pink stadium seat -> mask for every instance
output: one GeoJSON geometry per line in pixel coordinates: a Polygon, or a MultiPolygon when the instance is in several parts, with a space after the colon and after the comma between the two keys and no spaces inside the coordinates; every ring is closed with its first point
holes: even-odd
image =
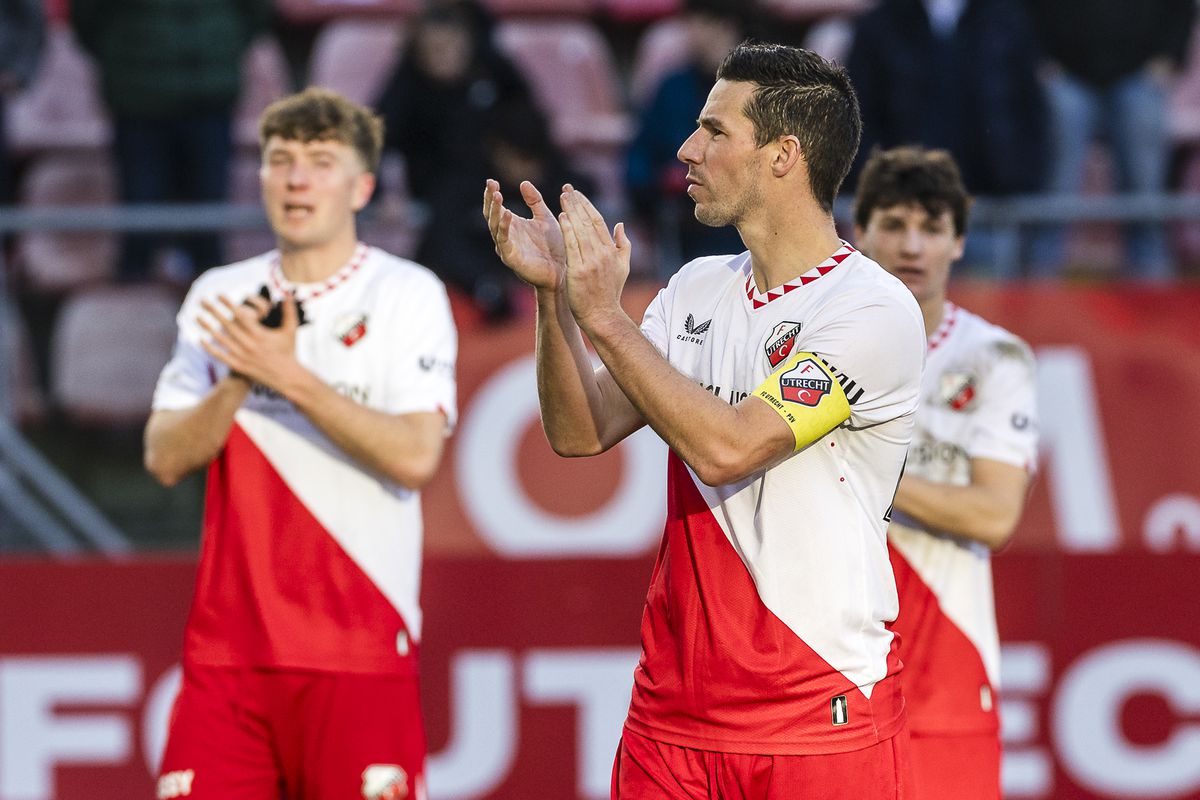
{"type": "Polygon", "coordinates": [[[653,24],[644,31],[637,44],[630,73],[630,94],[632,102],[639,108],[649,103],[663,78],[685,62],[687,57],[686,50],[687,33],[684,21],[677,18],[668,18],[653,24]]]}
{"type": "Polygon", "coordinates": [[[278,15],[289,22],[306,23],[327,21],[348,16],[367,16],[408,17],[417,13],[422,5],[422,0],[275,0],[274,5],[278,15]]]}
{"type": "Polygon", "coordinates": [[[1191,38],[1189,61],[1184,67],[1173,89],[1169,103],[1169,122],[1173,138],[1178,142],[1196,146],[1200,145],[1200,22],[1198,22],[1191,38]]]}
{"type": "Polygon", "coordinates": [[[310,62],[309,84],[336,90],[358,103],[371,104],[377,99],[398,60],[405,42],[405,23],[399,20],[370,20],[358,18],[345,18],[326,23],[315,41],[310,62]]]}
{"type": "Polygon", "coordinates": [[[875,5],[875,0],[760,0],[760,9],[781,19],[796,21],[815,20],[829,15],[854,16],[875,5]]]}
{"type": "Polygon", "coordinates": [[[557,16],[589,16],[596,10],[596,0],[482,0],[483,5],[498,17],[534,15],[557,16]]]}
{"type": "Polygon", "coordinates": [[[648,22],[665,18],[679,13],[683,5],[682,0],[598,0],[604,15],[617,22],[623,24],[648,22]]]}
{"type": "Polygon", "coordinates": [[[44,416],[45,408],[44,398],[37,383],[30,339],[25,326],[15,307],[10,304],[4,310],[4,328],[0,332],[0,367],[5,370],[5,387],[9,393],[10,409],[17,423],[27,423],[39,420],[44,416]]]}
{"type": "MultiPolygon", "coordinates": [[[[261,202],[259,175],[260,159],[257,153],[246,151],[235,155],[232,166],[230,178],[230,202],[234,204],[259,206],[261,202]]],[[[232,263],[263,253],[275,247],[274,237],[264,221],[262,229],[236,230],[225,231],[222,238],[226,262],[232,263]]]]}
{"type": "Polygon", "coordinates": [[[529,79],[535,94],[551,120],[555,137],[573,163],[596,178],[601,202],[613,210],[620,202],[621,192],[619,163],[631,131],[631,121],[624,109],[622,90],[612,54],[606,41],[593,24],[585,20],[553,20],[507,19],[498,24],[498,45],[511,56],[529,79]]]}
{"type": "Polygon", "coordinates": [[[46,49],[40,71],[30,86],[12,98],[7,111],[8,145],[15,154],[50,149],[96,149],[106,146],[111,141],[111,126],[99,92],[99,85],[95,66],[79,46],[67,24],[61,23],[50,26],[46,49]]]}
{"type": "Polygon", "coordinates": [[[803,47],[819,54],[827,59],[844,65],[854,38],[853,21],[851,17],[831,16],[813,23],[804,37],[803,47]]]}
{"type": "Polygon", "coordinates": [[[261,114],[269,104],[291,92],[291,86],[286,59],[279,43],[274,37],[264,36],[255,41],[244,58],[242,69],[242,91],[234,114],[233,137],[236,146],[258,150],[258,121],[261,114]]]}
{"type": "MultiPolygon", "coordinates": [[[[55,292],[72,289],[85,284],[104,281],[111,277],[117,249],[116,235],[108,232],[87,232],[71,233],[35,232],[22,234],[17,241],[16,261],[29,288],[36,291],[55,292]]],[[[83,206],[111,205],[115,203],[115,180],[109,159],[92,155],[63,153],[38,156],[30,165],[18,190],[18,203],[26,207],[83,206]]]]}
{"type": "Polygon", "coordinates": [[[103,287],[72,295],[60,310],[52,340],[51,388],[54,401],[71,420],[89,424],[132,424],[142,422],[148,415],[157,376],[170,355],[175,337],[178,298],[160,286],[103,287]]]}

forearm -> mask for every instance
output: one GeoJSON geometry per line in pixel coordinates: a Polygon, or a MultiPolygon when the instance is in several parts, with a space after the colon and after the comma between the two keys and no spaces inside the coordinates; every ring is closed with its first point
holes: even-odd
{"type": "Polygon", "coordinates": [[[672,366],[645,337],[634,322],[618,309],[600,319],[589,321],[586,331],[598,354],[624,394],[645,420],[694,471],[704,483],[715,486],[734,482],[790,455],[793,443],[790,432],[781,424],[771,428],[750,421],[746,403],[762,406],[754,409],[773,416],[764,403],[753,398],[734,406],[715,396],[672,366]]]}
{"type": "Polygon", "coordinates": [[[1011,536],[1021,510],[1019,505],[1014,509],[1008,494],[990,487],[974,485],[958,486],[939,483],[906,474],[900,483],[895,499],[895,508],[931,529],[983,544],[994,550],[1003,546],[1011,536]]]}
{"type": "Polygon", "coordinates": [[[604,428],[603,397],[579,329],[562,293],[540,288],[537,292],[537,320],[536,343],[537,385],[543,427],[547,439],[557,454],[565,456],[594,455],[612,446],[604,428]]]}
{"type": "Polygon", "coordinates": [[[369,408],[341,394],[306,369],[298,366],[277,388],[285,397],[337,446],[361,466],[409,489],[419,489],[431,479],[439,463],[443,447],[445,421],[440,413],[390,414],[369,408]]]}
{"type": "Polygon", "coordinates": [[[209,464],[220,452],[226,441],[236,413],[250,390],[249,381],[231,375],[220,380],[205,399],[191,409],[157,411],[152,414],[144,433],[144,463],[147,470],[161,483],[172,487],[188,474],[209,464]]]}

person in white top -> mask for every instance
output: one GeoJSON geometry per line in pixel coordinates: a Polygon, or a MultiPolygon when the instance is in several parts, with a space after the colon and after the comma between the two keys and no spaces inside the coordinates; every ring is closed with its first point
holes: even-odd
{"type": "Polygon", "coordinates": [[[906,798],[907,744],[894,638],[886,627],[898,608],[886,547],[886,520],[912,430],[924,348],[920,309],[902,283],[838,238],[832,216],[833,200],[854,156],[861,125],[854,93],[844,71],[811,52],[779,45],[741,44],[724,59],[693,134],[679,147],[698,221],[710,226],[735,225],[749,251],[697,259],[683,266],[647,310],[640,328],[620,307],[632,249],[621,223],[612,230],[584,195],[566,186],[557,220],[529,181],[519,187],[533,218],[521,218],[506,209],[496,181],[485,186],[483,208],[502,260],[536,290],[538,384],[544,430],[555,452],[568,456],[596,455],[647,424],[670,445],[667,521],[642,623],[642,655],[614,772],[613,797],[646,800],[687,796],[757,798],[906,798]],[[591,342],[603,364],[594,369],[582,335],[591,342]]]}
{"type": "Polygon", "coordinates": [[[246,261],[210,270],[197,279],[180,311],[177,348],[161,374],[145,436],[145,466],[165,485],[207,465],[208,479],[198,580],[185,635],[182,690],[176,702],[159,777],[159,796],[256,800],[311,797],[422,798],[425,746],[416,673],[422,622],[418,600],[422,532],[419,489],[433,476],[456,412],[454,375],[457,339],[445,288],[430,271],[357,241],[355,219],[374,189],[383,125],[369,110],[326,90],[310,89],[269,106],[260,122],[262,199],[279,249],[246,261]]]}
{"type": "Polygon", "coordinates": [[[1021,515],[1036,460],[1035,370],[1031,349],[1017,337],[946,300],[951,265],[962,255],[970,200],[953,159],[946,151],[902,147],[871,154],[859,178],[854,213],[857,245],[908,286],[921,306],[928,338],[928,351],[914,438],[896,496],[889,542],[900,598],[900,614],[892,629],[899,635],[917,798],[981,800],[1000,797],[1000,748],[997,692],[1000,655],[989,556],[1009,540],[1021,515]]]}

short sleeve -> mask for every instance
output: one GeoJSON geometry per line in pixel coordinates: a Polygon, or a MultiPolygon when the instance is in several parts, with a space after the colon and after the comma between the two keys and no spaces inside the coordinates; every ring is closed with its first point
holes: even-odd
{"type": "Polygon", "coordinates": [[[646,337],[665,358],[668,352],[668,318],[669,298],[673,295],[676,279],[672,278],[668,286],[660,290],[644,312],[641,327],[642,332],[646,337]]]}
{"type": "Polygon", "coordinates": [[[384,411],[395,414],[441,411],[446,417],[448,430],[452,430],[457,420],[456,372],[457,348],[457,332],[444,286],[431,276],[428,282],[423,282],[418,291],[405,294],[405,301],[395,313],[403,324],[397,328],[396,352],[398,356],[396,366],[388,372],[384,411]]]}
{"type": "Polygon", "coordinates": [[[809,332],[797,346],[824,359],[841,384],[851,409],[849,424],[857,429],[886,422],[914,411],[917,405],[925,353],[925,340],[922,320],[913,300],[911,309],[901,296],[891,300],[886,296],[876,301],[837,312],[809,332]]]}
{"type": "Polygon", "coordinates": [[[198,281],[188,293],[176,318],[177,326],[177,336],[170,359],[160,374],[153,397],[152,406],[153,410],[183,410],[199,404],[207,395],[218,380],[228,372],[227,367],[208,356],[201,346],[202,332],[195,320],[200,312],[199,299],[201,290],[198,281]]]}
{"type": "Polygon", "coordinates": [[[989,354],[990,366],[981,378],[978,405],[974,409],[966,445],[969,457],[990,459],[1033,470],[1036,463],[1037,450],[1036,381],[1035,364],[1031,351],[1021,342],[997,342],[989,354]]]}

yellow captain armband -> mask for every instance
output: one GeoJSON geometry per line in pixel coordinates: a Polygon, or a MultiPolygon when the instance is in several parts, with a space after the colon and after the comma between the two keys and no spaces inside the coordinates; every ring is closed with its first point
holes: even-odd
{"type": "Polygon", "coordinates": [[[817,440],[850,417],[850,406],[842,387],[827,366],[816,356],[805,351],[794,354],[752,393],[772,407],[789,426],[794,434],[796,452],[817,440]]]}

